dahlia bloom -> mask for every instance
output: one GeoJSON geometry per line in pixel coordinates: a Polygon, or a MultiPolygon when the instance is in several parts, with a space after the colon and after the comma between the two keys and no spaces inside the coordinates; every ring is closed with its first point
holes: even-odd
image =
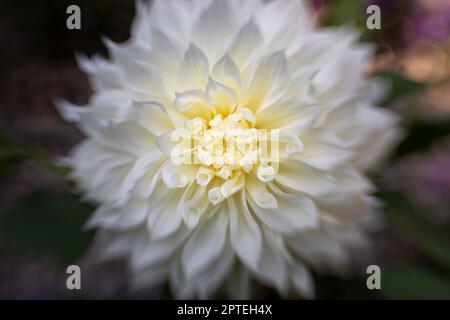
{"type": "Polygon", "coordinates": [[[72,168],[72,177],[88,199],[99,204],[87,226],[98,228],[98,249],[103,258],[125,257],[129,263],[134,286],[141,287],[153,285],[168,280],[176,298],[209,297],[219,289],[227,290],[235,298],[248,296],[252,279],[275,288],[283,295],[294,291],[305,297],[313,297],[314,289],[310,270],[342,273],[348,269],[350,248],[365,244],[364,231],[377,223],[376,202],[370,195],[374,188],[364,175],[365,171],[376,165],[398,136],[397,119],[390,111],[373,106],[380,87],[364,75],[363,63],[372,53],[371,47],[356,43],[357,34],[346,28],[315,29],[311,22],[311,13],[303,1],[218,0],[170,1],[156,0],[150,5],[138,2],[130,40],[120,45],[105,39],[111,59],[78,57],[80,66],[89,76],[95,93],[87,106],[74,106],[67,102],[57,103],[66,120],[76,122],[86,137],[73,151],[66,161],[72,168]]]}

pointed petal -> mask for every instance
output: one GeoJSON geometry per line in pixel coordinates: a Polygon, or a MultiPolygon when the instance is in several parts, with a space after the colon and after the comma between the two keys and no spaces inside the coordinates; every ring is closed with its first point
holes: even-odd
{"type": "Polygon", "coordinates": [[[248,208],[247,201],[245,198],[245,192],[241,192],[240,196],[233,197],[228,199],[230,219],[230,235],[231,243],[235,251],[241,260],[248,266],[256,269],[258,266],[262,248],[262,238],[260,228],[251,214],[248,208]]]}
{"type": "Polygon", "coordinates": [[[201,271],[213,261],[217,257],[221,255],[225,244],[228,220],[228,216],[226,212],[226,206],[222,206],[222,208],[218,211],[208,220],[201,226],[196,231],[189,239],[182,253],[182,259],[183,269],[187,277],[191,277],[201,271]],[[210,240],[214,238],[214,242],[210,240]]]}

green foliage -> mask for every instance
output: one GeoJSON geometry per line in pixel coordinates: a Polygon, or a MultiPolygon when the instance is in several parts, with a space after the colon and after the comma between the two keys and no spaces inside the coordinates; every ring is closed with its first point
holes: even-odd
{"type": "Polygon", "coordinates": [[[65,193],[55,193],[39,190],[31,193],[19,200],[16,205],[0,214],[0,229],[2,236],[11,248],[18,252],[39,255],[50,255],[56,258],[63,266],[76,261],[85,251],[93,236],[93,231],[86,232],[82,230],[83,225],[94,208],[90,205],[80,202],[77,196],[65,193]]]}
{"type": "Polygon", "coordinates": [[[418,93],[425,88],[425,85],[405,78],[400,73],[393,71],[384,71],[379,74],[380,77],[384,79],[389,83],[391,87],[390,93],[385,99],[382,104],[385,105],[395,101],[401,98],[410,97],[413,95],[418,93]]]}
{"type": "Polygon", "coordinates": [[[444,276],[450,269],[450,239],[434,226],[425,218],[425,214],[421,212],[404,197],[401,193],[392,191],[386,191],[378,194],[385,204],[385,212],[387,217],[393,226],[399,229],[415,242],[416,247],[418,248],[426,259],[420,263],[416,261],[409,265],[399,262],[381,266],[382,274],[381,279],[382,287],[380,291],[384,298],[395,299],[450,299],[450,278],[444,276]],[[422,266],[428,259],[430,263],[428,267],[422,266]],[[432,264],[436,267],[431,268],[432,264]]]}
{"type": "Polygon", "coordinates": [[[37,150],[27,145],[16,142],[0,132],[0,177],[9,174],[21,166],[25,161],[31,161],[46,170],[59,175],[66,175],[69,169],[58,164],[55,158],[43,152],[37,150]]]}
{"type": "Polygon", "coordinates": [[[362,41],[368,41],[372,39],[380,30],[369,30],[366,26],[366,19],[370,16],[365,13],[366,8],[361,1],[337,0],[332,1],[324,21],[324,26],[343,26],[343,25],[352,27],[360,31],[360,37],[362,41]]]}
{"type": "Polygon", "coordinates": [[[3,135],[0,134],[0,176],[4,175],[13,171],[21,165],[25,159],[24,149],[19,146],[14,144],[8,139],[3,135]]]}
{"type": "Polygon", "coordinates": [[[421,267],[400,264],[390,266],[382,267],[382,284],[381,293],[385,298],[394,299],[450,299],[450,279],[428,269],[421,267]]]}
{"type": "Polygon", "coordinates": [[[357,28],[361,30],[365,27],[365,23],[364,10],[362,3],[359,1],[335,0],[330,7],[325,22],[325,26],[331,26],[350,25],[357,28]]]}
{"type": "Polygon", "coordinates": [[[425,217],[425,215],[420,213],[417,208],[410,203],[404,196],[397,192],[381,192],[379,195],[385,204],[385,212],[389,220],[396,226],[415,240],[416,246],[430,259],[443,268],[450,270],[450,240],[436,229],[425,217]]]}

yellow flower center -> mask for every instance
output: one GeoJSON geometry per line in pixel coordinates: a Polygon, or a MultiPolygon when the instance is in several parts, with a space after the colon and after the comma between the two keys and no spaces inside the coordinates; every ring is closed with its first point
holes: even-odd
{"type": "Polygon", "coordinates": [[[197,174],[197,183],[204,185],[208,184],[215,176],[225,180],[232,179],[243,172],[248,173],[255,169],[260,179],[269,181],[276,172],[274,163],[278,161],[278,130],[255,129],[256,118],[250,109],[241,107],[227,115],[218,113],[209,120],[199,117],[194,118],[188,121],[183,129],[178,129],[173,132],[172,140],[180,142],[172,149],[172,160],[178,164],[188,164],[201,166],[197,174]]]}

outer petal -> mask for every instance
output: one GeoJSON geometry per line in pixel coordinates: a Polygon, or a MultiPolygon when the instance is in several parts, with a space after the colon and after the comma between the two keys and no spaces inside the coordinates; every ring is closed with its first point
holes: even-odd
{"type": "Polygon", "coordinates": [[[261,59],[253,68],[255,68],[254,72],[252,72],[244,98],[244,105],[251,110],[255,111],[274,102],[280,98],[286,88],[289,78],[289,73],[287,67],[286,60],[282,52],[276,52],[261,59]]]}
{"type": "Polygon", "coordinates": [[[243,26],[239,32],[232,41],[228,51],[233,59],[236,63],[241,69],[247,66],[255,57],[258,51],[263,45],[263,37],[260,32],[253,20],[251,20],[244,26],[243,26]]]}
{"type": "Polygon", "coordinates": [[[181,213],[178,209],[178,204],[183,193],[178,189],[169,189],[160,181],[154,189],[152,194],[149,199],[150,212],[147,221],[147,229],[153,240],[161,239],[169,236],[175,232],[179,227],[182,221],[181,213]]]}
{"type": "Polygon", "coordinates": [[[312,167],[304,163],[294,160],[285,160],[280,163],[278,172],[274,180],[281,185],[295,192],[309,194],[315,196],[319,196],[331,191],[336,190],[337,186],[336,181],[329,173],[312,167]]]}
{"type": "Polygon", "coordinates": [[[183,269],[187,277],[190,277],[197,274],[205,268],[216,258],[221,255],[225,244],[226,236],[226,232],[228,221],[228,216],[226,212],[226,206],[222,206],[222,208],[214,214],[212,216],[209,220],[205,221],[203,225],[199,226],[192,236],[190,237],[183,250],[182,257],[183,269]],[[214,242],[210,240],[214,238],[214,242]]]}
{"type": "Polygon", "coordinates": [[[189,89],[197,89],[205,87],[208,79],[209,73],[209,63],[208,59],[204,53],[198,47],[193,44],[190,44],[188,49],[185,54],[178,73],[179,81],[180,85],[179,90],[183,91],[189,89]]]}
{"type": "Polygon", "coordinates": [[[233,33],[233,31],[236,27],[235,15],[229,2],[230,1],[213,0],[210,6],[205,9],[198,18],[192,30],[192,39],[207,55],[213,62],[221,55],[222,49],[227,42],[227,40],[233,33]]]}
{"type": "Polygon", "coordinates": [[[241,260],[249,267],[256,269],[258,266],[262,248],[262,238],[260,229],[254,218],[249,210],[246,198],[245,192],[242,192],[234,198],[229,198],[228,202],[230,218],[230,237],[233,248],[241,260]]]}
{"type": "Polygon", "coordinates": [[[252,182],[247,183],[247,189],[249,196],[248,200],[249,205],[255,213],[258,218],[267,226],[286,234],[292,234],[307,229],[316,227],[318,223],[318,218],[315,206],[311,199],[305,196],[299,195],[290,195],[283,192],[275,186],[271,186],[273,193],[264,187],[258,186],[254,178],[252,182]]]}

